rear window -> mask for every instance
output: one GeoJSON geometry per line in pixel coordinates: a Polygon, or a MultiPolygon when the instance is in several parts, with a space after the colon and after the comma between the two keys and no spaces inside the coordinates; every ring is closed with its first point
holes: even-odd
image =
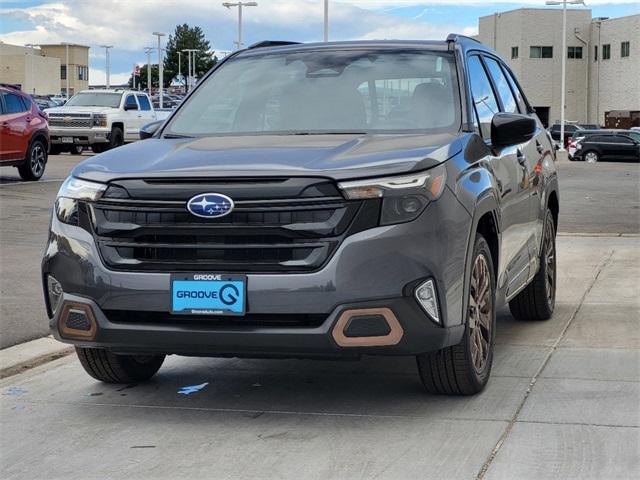
{"type": "Polygon", "coordinates": [[[228,61],[202,84],[176,114],[167,129],[167,133],[196,136],[235,134],[292,134],[353,133],[458,132],[461,120],[458,83],[453,54],[449,52],[418,50],[377,50],[345,49],[246,54],[228,61]]]}

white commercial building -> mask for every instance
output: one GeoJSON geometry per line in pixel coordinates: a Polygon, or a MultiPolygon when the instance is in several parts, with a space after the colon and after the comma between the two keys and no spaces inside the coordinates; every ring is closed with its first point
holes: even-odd
{"type": "Polygon", "coordinates": [[[561,55],[566,55],[566,93],[565,112],[567,121],[604,124],[607,113],[617,111],[640,111],[640,14],[613,19],[592,18],[590,9],[567,9],[566,52],[562,52],[562,8],[525,8],[480,17],[478,40],[497,51],[510,65],[523,87],[529,99],[545,123],[556,123],[560,118],[561,88],[561,55]]]}

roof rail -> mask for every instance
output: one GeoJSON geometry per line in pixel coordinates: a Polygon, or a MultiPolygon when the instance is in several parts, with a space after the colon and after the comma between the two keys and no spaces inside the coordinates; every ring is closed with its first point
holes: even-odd
{"type": "Polygon", "coordinates": [[[473,41],[477,43],[481,43],[480,41],[474,38],[464,35],[454,33],[450,33],[447,37],[446,41],[449,42],[453,42],[453,43],[457,42],[461,39],[464,39],[473,41]]]}
{"type": "Polygon", "coordinates": [[[294,45],[299,44],[302,42],[289,41],[268,40],[264,41],[258,42],[251,45],[246,49],[250,50],[259,48],[274,47],[279,46],[294,45]]]}

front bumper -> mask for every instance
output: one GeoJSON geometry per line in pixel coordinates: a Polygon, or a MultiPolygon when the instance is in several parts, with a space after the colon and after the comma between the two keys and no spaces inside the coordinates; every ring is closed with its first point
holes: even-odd
{"type": "Polygon", "coordinates": [[[51,144],[60,145],[90,145],[98,143],[108,143],[110,139],[110,130],[105,128],[70,128],[50,127],[49,131],[50,133],[51,144]],[[63,143],[63,138],[73,138],[73,143],[63,143]]]}
{"type": "Polygon", "coordinates": [[[78,227],[63,224],[54,217],[42,267],[46,298],[46,275],[52,275],[61,283],[65,301],[90,305],[98,328],[91,339],[73,339],[60,334],[59,327],[60,308],[50,321],[52,333],[61,341],[83,346],[104,347],[122,353],[154,352],[206,356],[351,356],[365,354],[416,354],[435,350],[457,343],[463,332],[464,267],[471,222],[470,217],[450,191],[446,189],[441,199],[431,204],[419,218],[409,223],[370,229],[347,237],[327,264],[318,272],[298,273],[248,274],[247,279],[247,313],[279,315],[321,315],[324,320],[312,327],[243,325],[242,318],[232,325],[207,324],[206,320],[191,324],[170,317],[170,273],[112,271],[104,266],[91,233],[78,227]],[[352,308],[390,308],[405,332],[398,343],[384,346],[339,346],[331,333],[342,312],[352,308]],[[442,325],[432,323],[413,297],[414,288],[428,277],[435,281],[442,325]],[[163,321],[136,321],[150,313],[164,313],[163,321]],[[110,319],[106,312],[118,312],[127,317],[127,321],[110,319]]]}

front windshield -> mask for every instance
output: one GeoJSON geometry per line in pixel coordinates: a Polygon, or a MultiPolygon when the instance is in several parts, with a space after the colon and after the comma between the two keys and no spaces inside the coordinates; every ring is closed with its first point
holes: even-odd
{"type": "Polygon", "coordinates": [[[104,107],[118,108],[122,97],[122,93],[105,93],[103,92],[99,93],[88,92],[84,93],[79,93],[72,97],[64,106],[81,106],[104,107]]]}
{"type": "Polygon", "coordinates": [[[399,133],[430,132],[457,132],[460,127],[460,107],[457,78],[453,55],[448,52],[420,50],[350,50],[323,50],[280,53],[244,54],[227,62],[205,81],[180,109],[165,130],[165,134],[196,136],[243,134],[399,133]]]}

